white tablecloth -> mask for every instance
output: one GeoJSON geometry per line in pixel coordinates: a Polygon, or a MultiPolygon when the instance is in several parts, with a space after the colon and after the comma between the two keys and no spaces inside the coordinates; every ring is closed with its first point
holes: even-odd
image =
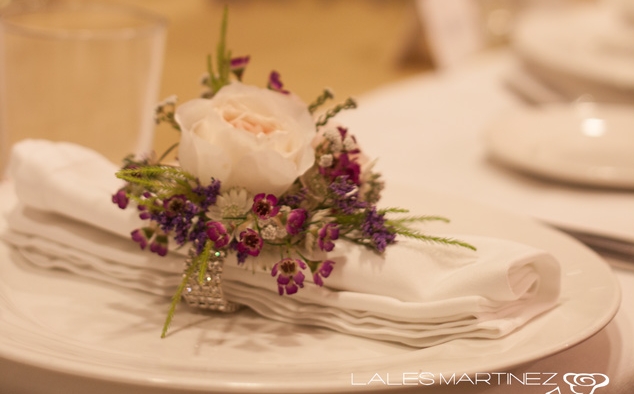
{"type": "MultiPolygon", "coordinates": [[[[514,66],[512,57],[505,52],[487,54],[460,68],[438,74],[428,74],[379,89],[359,100],[359,108],[341,115],[338,120],[357,136],[364,150],[371,156],[380,158],[378,168],[391,183],[398,182],[470,198],[504,209],[534,216],[548,223],[634,240],[634,193],[584,189],[531,178],[496,166],[487,160],[481,132],[492,119],[503,111],[524,104],[504,87],[504,79],[514,66]]],[[[558,372],[552,381],[558,383],[560,393],[572,392],[562,378],[565,373],[603,373],[610,378],[609,386],[597,388],[596,393],[634,393],[634,261],[621,261],[605,257],[613,266],[622,287],[622,305],[616,317],[607,327],[591,338],[569,350],[516,369],[514,374],[558,372]]],[[[527,385],[523,386],[459,384],[431,390],[435,393],[546,393],[558,386],[527,385]]]]}

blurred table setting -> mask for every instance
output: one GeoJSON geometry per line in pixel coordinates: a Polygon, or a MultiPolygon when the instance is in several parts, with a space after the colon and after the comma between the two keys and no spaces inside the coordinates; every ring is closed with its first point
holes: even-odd
{"type": "MultiPolygon", "coordinates": [[[[438,280],[408,265],[409,279],[388,276],[386,287],[355,249],[341,249],[337,258],[359,259],[360,263],[332,276],[333,286],[346,295],[320,304],[313,299],[320,288],[295,302],[278,301],[277,293],[260,292],[258,275],[243,281],[228,267],[227,294],[254,310],[214,318],[186,309],[172,336],[161,340],[154,331],[161,323],[165,300],[180,279],[182,252],[170,253],[163,269],[123,240],[137,215],[108,211],[119,181],[112,176],[124,154],[166,149],[177,137],[152,123],[153,102],[174,92],[185,98],[201,94],[191,76],[203,71],[204,54],[212,50],[223,2],[207,1],[179,2],[131,0],[99,9],[101,13],[128,12],[123,20],[92,19],[75,30],[96,32],[76,40],[45,32],[59,25],[32,28],[15,3],[0,8],[0,171],[0,218],[0,323],[0,393],[56,393],[87,389],[95,393],[293,392],[576,393],[632,393],[634,384],[634,1],[432,1],[314,1],[284,2],[229,1],[231,47],[264,58],[264,66],[248,70],[248,79],[266,81],[265,71],[279,66],[286,85],[307,102],[325,86],[357,99],[358,108],[340,113],[335,120],[350,131],[386,182],[383,205],[412,207],[415,213],[449,215],[452,223],[425,225],[431,233],[467,234],[483,246],[480,258],[454,253],[453,286],[437,285],[438,280]],[[497,288],[489,279],[501,276],[514,283],[536,282],[542,291],[497,288]],[[457,303],[441,303],[459,293],[479,308],[474,324],[457,303]],[[516,296],[511,302],[489,305],[491,299],[506,291],[516,296]],[[458,270],[460,260],[480,263],[481,271],[458,270]],[[440,297],[429,303],[420,301],[416,283],[424,283],[426,297],[440,297]],[[433,314],[428,320],[412,321],[408,313],[433,314]],[[72,142],[90,149],[50,142],[37,139],[72,142]],[[124,112],[121,105],[131,110],[127,118],[107,115],[124,112]],[[95,75],[79,79],[77,75],[87,68],[95,75]],[[291,36],[303,26],[303,42],[291,36]],[[357,24],[339,25],[357,14],[357,24]],[[274,22],[257,26],[265,14],[274,22]],[[59,125],[67,134],[49,132],[59,125]],[[487,300],[476,303],[471,292],[487,300]]],[[[410,264],[416,255],[406,244],[387,256],[410,264]]],[[[434,267],[445,255],[435,251],[424,267],[434,267]]],[[[25,1],[17,5],[40,8],[38,2],[25,1]]]]}

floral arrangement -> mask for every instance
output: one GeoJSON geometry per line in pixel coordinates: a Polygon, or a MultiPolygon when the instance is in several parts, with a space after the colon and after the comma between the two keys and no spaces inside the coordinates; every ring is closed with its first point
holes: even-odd
{"type": "Polygon", "coordinates": [[[113,195],[113,202],[123,209],[133,200],[141,218],[148,222],[147,226],[133,230],[130,237],[142,247],[164,257],[172,243],[180,247],[188,244],[194,252],[193,262],[187,267],[170,307],[162,334],[164,338],[188,279],[197,274],[202,284],[209,257],[234,253],[238,266],[254,260],[265,251],[278,251],[280,258],[272,267],[265,267],[276,280],[279,295],[292,295],[304,286],[306,275],[310,275],[316,285],[322,286],[335,267],[335,262],[326,256],[342,240],[359,244],[381,253],[400,236],[472,248],[462,241],[423,234],[410,227],[412,223],[447,219],[435,216],[403,216],[409,211],[398,208],[380,209],[376,207],[384,184],[348,129],[332,121],[340,111],[357,107],[352,98],[317,115],[317,110],[334,96],[327,89],[308,106],[285,88],[277,72],[271,72],[266,89],[244,84],[242,78],[250,57],[232,57],[226,46],[227,15],[225,10],[216,57],[216,70],[209,55],[202,97],[177,106],[173,97],[159,104],[156,110],[156,123],[167,122],[180,133],[180,140],[157,159],[154,155],[138,160],[129,156],[116,176],[126,181],[125,185],[113,195]],[[163,160],[178,145],[178,165],[163,164],[163,160]]]}

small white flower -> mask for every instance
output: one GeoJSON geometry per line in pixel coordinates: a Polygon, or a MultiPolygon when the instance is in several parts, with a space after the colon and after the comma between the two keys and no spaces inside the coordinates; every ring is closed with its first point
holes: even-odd
{"type": "Polygon", "coordinates": [[[341,134],[338,129],[334,128],[329,128],[324,131],[323,136],[326,140],[330,142],[333,153],[338,153],[342,150],[343,146],[342,141],[341,134]]]}
{"type": "Polygon", "coordinates": [[[260,234],[264,240],[273,240],[277,238],[277,232],[278,234],[277,228],[274,224],[269,224],[262,229],[260,234]]]}
{"type": "Polygon", "coordinates": [[[208,213],[210,218],[217,221],[226,220],[230,218],[234,218],[243,216],[252,208],[252,199],[246,189],[240,188],[232,188],[217,197],[216,204],[210,207],[208,213]]]}
{"type": "Polygon", "coordinates": [[[276,228],[276,237],[279,238],[283,238],[287,236],[288,234],[285,228],[281,226],[276,228]]]}
{"type": "Polygon", "coordinates": [[[175,95],[170,95],[159,103],[158,106],[162,106],[161,107],[169,105],[175,105],[177,101],[177,96],[175,95]]]}
{"type": "Polygon", "coordinates": [[[319,159],[319,166],[322,167],[328,167],[332,166],[333,162],[333,155],[331,154],[323,154],[319,159]]]}
{"type": "Polygon", "coordinates": [[[343,146],[346,151],[351,151],[357,148],[356,142],[355,142],[353,137],[349,135],[347,135],[343,141],[343,146]]]}

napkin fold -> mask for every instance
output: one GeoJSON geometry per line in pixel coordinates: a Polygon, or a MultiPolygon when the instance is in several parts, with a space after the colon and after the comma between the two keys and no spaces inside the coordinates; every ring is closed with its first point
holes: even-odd
{"type": "MultiPolygon", "coordinates": [[[[225,261],[223,288],[228,299],[245,305],[268,318],[293,323],[314,325],[379,340],[393,341],[416,347],[426,347],[457,338],[497,338],[508,334],[536,316],[556,306],[559,294],[560,272],[558,263],[551,255],[528,246],[500,239],[459,235],[478,248],[477,252],[460,248],[403,240],[391,246],[381,256],[355,244],[340,242],[328,257],[336,262],[334,271],[321,288],[307,280],[304,288],[293,296],[278,296],[276,283],[268,271],[250,271],[238,266],[231,255],[225,261]]],[[[115,177],[116,166],[94,152],[76,145],[38,140],[28,140],[14,145],[10,161],[10,174],[19,202],[7,216],[8,230],[1,236],[30,262],[40,267],[64,269],[85,277],[162,296],[171,296],[180,280],[184,264],[183,252],[171,252],[164,258],[140,249],[129,238],[130,232],[142,224],[134,209],[120,210],[111,201],[111,196],[121,185],[115,177]]],[[[275,257],[263,255],[261,259],[270,266],[275,262],[275,257]]]]}

